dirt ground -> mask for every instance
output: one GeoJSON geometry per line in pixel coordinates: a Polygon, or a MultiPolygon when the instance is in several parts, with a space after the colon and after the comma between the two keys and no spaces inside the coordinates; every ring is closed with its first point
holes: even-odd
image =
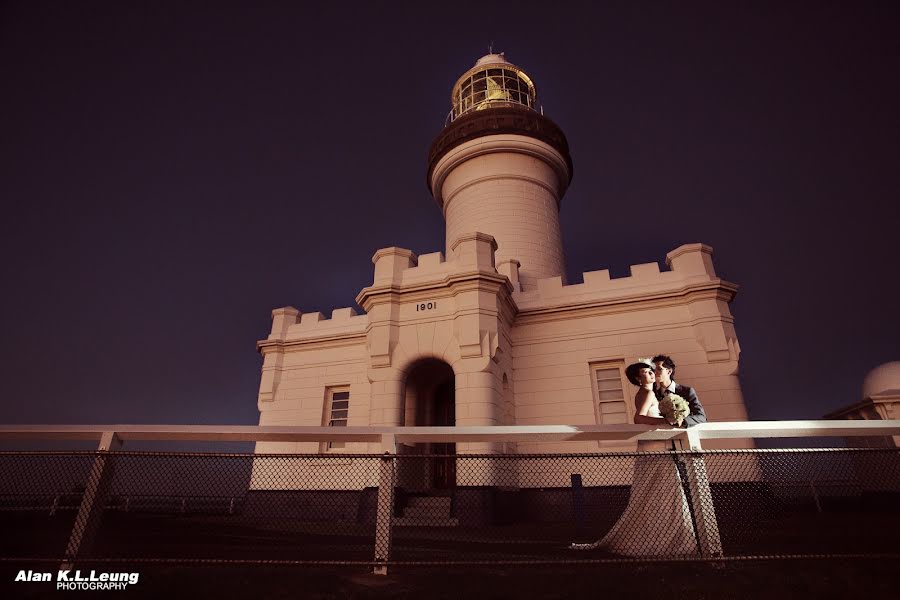
{"type": "Polygon", "coordinates": [[[91,565],[83,568],[110,571],[127,570],[140,572],[140,581],[126,590],[97,592],[57,590],[55,583],[23,583],[14,581],[19,569],[52,570],[56,565],[0,564],[0,598],[21,599],[81,597],[171,598],[336,599],[463,598],[467,600],[540,598],[553,599],[614,597],[641,598],[675,597],[696,599],[761,598],[897,598],[900,558],[868,558],[862,559],[819,559],[727,562],[716,565],[693,563],[562,565],[542,565],[507,567],[444,566],[440,567],[395,567],[385,576],[374,575],[360,567],[260,566],[207,566],[91,565]]]}

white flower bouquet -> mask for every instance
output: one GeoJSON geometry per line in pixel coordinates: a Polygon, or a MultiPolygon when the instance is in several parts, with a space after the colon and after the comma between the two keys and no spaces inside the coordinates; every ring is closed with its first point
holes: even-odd
{"type": "Polygon", "coordinates": [[[680,427],[684,420],[684,418],[690,414],[690,407],[687,401],[678,394],[670,393],[660,400],[658,408],[660,413],[666,420],[669,424],[680,427]]]}

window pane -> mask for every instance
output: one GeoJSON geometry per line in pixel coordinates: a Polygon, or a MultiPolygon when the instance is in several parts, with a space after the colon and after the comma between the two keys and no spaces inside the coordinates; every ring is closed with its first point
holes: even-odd
{"type": "Polygon", "coordinates": [[[502,69],[488,69],[487,74],[490,76],[502,76],[502,69]]]}
{"type": "Polygon", "coordinates": [[[625,413],[626,410],[624,402],[605,402],[600,405],[601,413],[605,415],[610,414],[614,414],[625,413]]]}
{"type": "Polygon", "coordinates": [[[597,379],[620,379],[620,370],[617,368],[603,368],[596,371],[597,375],[597,379]]]}
{"type": "Polygon", "coordinates": [[[344,410],[332,410],[331,417],[334,420],[338,419],[342,419],[346,420],[348,412],[345,408],[344,410]]]}
{"type": "Polygon", "coordinates": [[[343,391],[341,392],[334,392],[332,396],[332,401],[344,400],[348,400],[350,396],[350,391],[343,391]]]}
{"type": "Polygon", "coordinates": [[[487,78],[487,98],[490,100],[504,100],[508,98],[507,93],[502,88],[502,82],[500,78],[487,78]]]}
{"type": "Polygon", "coordinates": [[[329,425],[331,426],[335,426],[342,427],[347,425],[347,421],[345,419],[343,420],[334,420],[330,421],[329,425]]]}
{"type": "Polygon", "coordinates": [[[612,401],[617,400],[624,401],[624,396],[621,390],[611,390],[607,391],[599,391],[599,399],[601,402],[608,401],[612,401]]]}
{"type": "Polygon", "coordinates": [[[350,402],[346,400],[342,400],[340,401],[334,401],[332,404],[332,411],[337,410],[346,410],[350,402]]]}
{"type": "Polygon", "coordinates": [[[614,414],[604,415],[602,418],[602,424],[621,424],[630,423],[627,415],[623,413],[624,414],[614,414]]]}
{"type": "Polygon", "coordinates": [[[617,379],[615,380],[601,380],[597,382],[598,391],[621,390],[621,382],[617,379]]]}

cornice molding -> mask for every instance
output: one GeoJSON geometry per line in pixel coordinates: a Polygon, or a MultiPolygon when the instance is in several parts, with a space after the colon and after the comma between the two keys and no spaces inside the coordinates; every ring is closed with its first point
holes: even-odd
{"type": "Polygon", "coordinates": [[[279,339],[268,339],[256,341],[257,351],[264,356],[268,353],[290,351],[290,349],[320,349],[352,346],[366,343],[366,331],[347,334],[332,334],[323,336],[306,338],[298,338],[285,340],[279,339]]]}
{"type": "Polygon", "coordinates": [[[737,291],[738,285],[718,279],[706,283],[692,284],[675,289],[657,292],[634,293],[629,295],[591,301],[578,301],[531,308],[520,308],[516,317],[515,325],[545,322],[572,318],[611,314],[674,306],[682,306],[698,300],[713,299],[731,302],[737,291]]]}
{"type": "Polygon", "coordinates": [[[513,287],[506,276],[485,271],[465,271],[467,272],[448,273],[438,278],[406,284],[398,284],[394,282],[370,286],[362,289],[355,299],[358,305],[368,313],[372,307],[380,304],[406,302],[417,300],[419,296],[428,293],[433,294],[435,290],[447,290],[439,297],[450,297],[455,296],[462,292],[486,288],[495,292],[505,291],[511,305],[516,306],[512,297],[513,287]]]}
{"type": "Polygon", "coordinates": [[[877,412],[877,407],[881,405],[890,405],[900,403],[900,394],[896,395],[890,395],[880,394],[874,396],[868,397],[862,400],[830,412],[823,416],[824,418],[833,420],[842,419],[847,416],[867,408],[874,408],[877,412]]]}

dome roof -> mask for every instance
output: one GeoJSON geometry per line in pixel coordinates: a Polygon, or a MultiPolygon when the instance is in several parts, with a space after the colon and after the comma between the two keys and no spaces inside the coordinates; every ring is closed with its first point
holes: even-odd
{"type": "Polygon", "coordinates": [[[867,398],[884,392],[890,390],[900,390],[900,361],[893,361],[881,365],[871,370],[865,377],[862,389],[862,397],[867,398]]]}
{"type": "Polygon", "coordinates": [[[505,58],[505,53],[494,54],[493,52],[482,57],[475,62],[476,66],[480,66],[486,64],[511,64],[505,58]]]}

